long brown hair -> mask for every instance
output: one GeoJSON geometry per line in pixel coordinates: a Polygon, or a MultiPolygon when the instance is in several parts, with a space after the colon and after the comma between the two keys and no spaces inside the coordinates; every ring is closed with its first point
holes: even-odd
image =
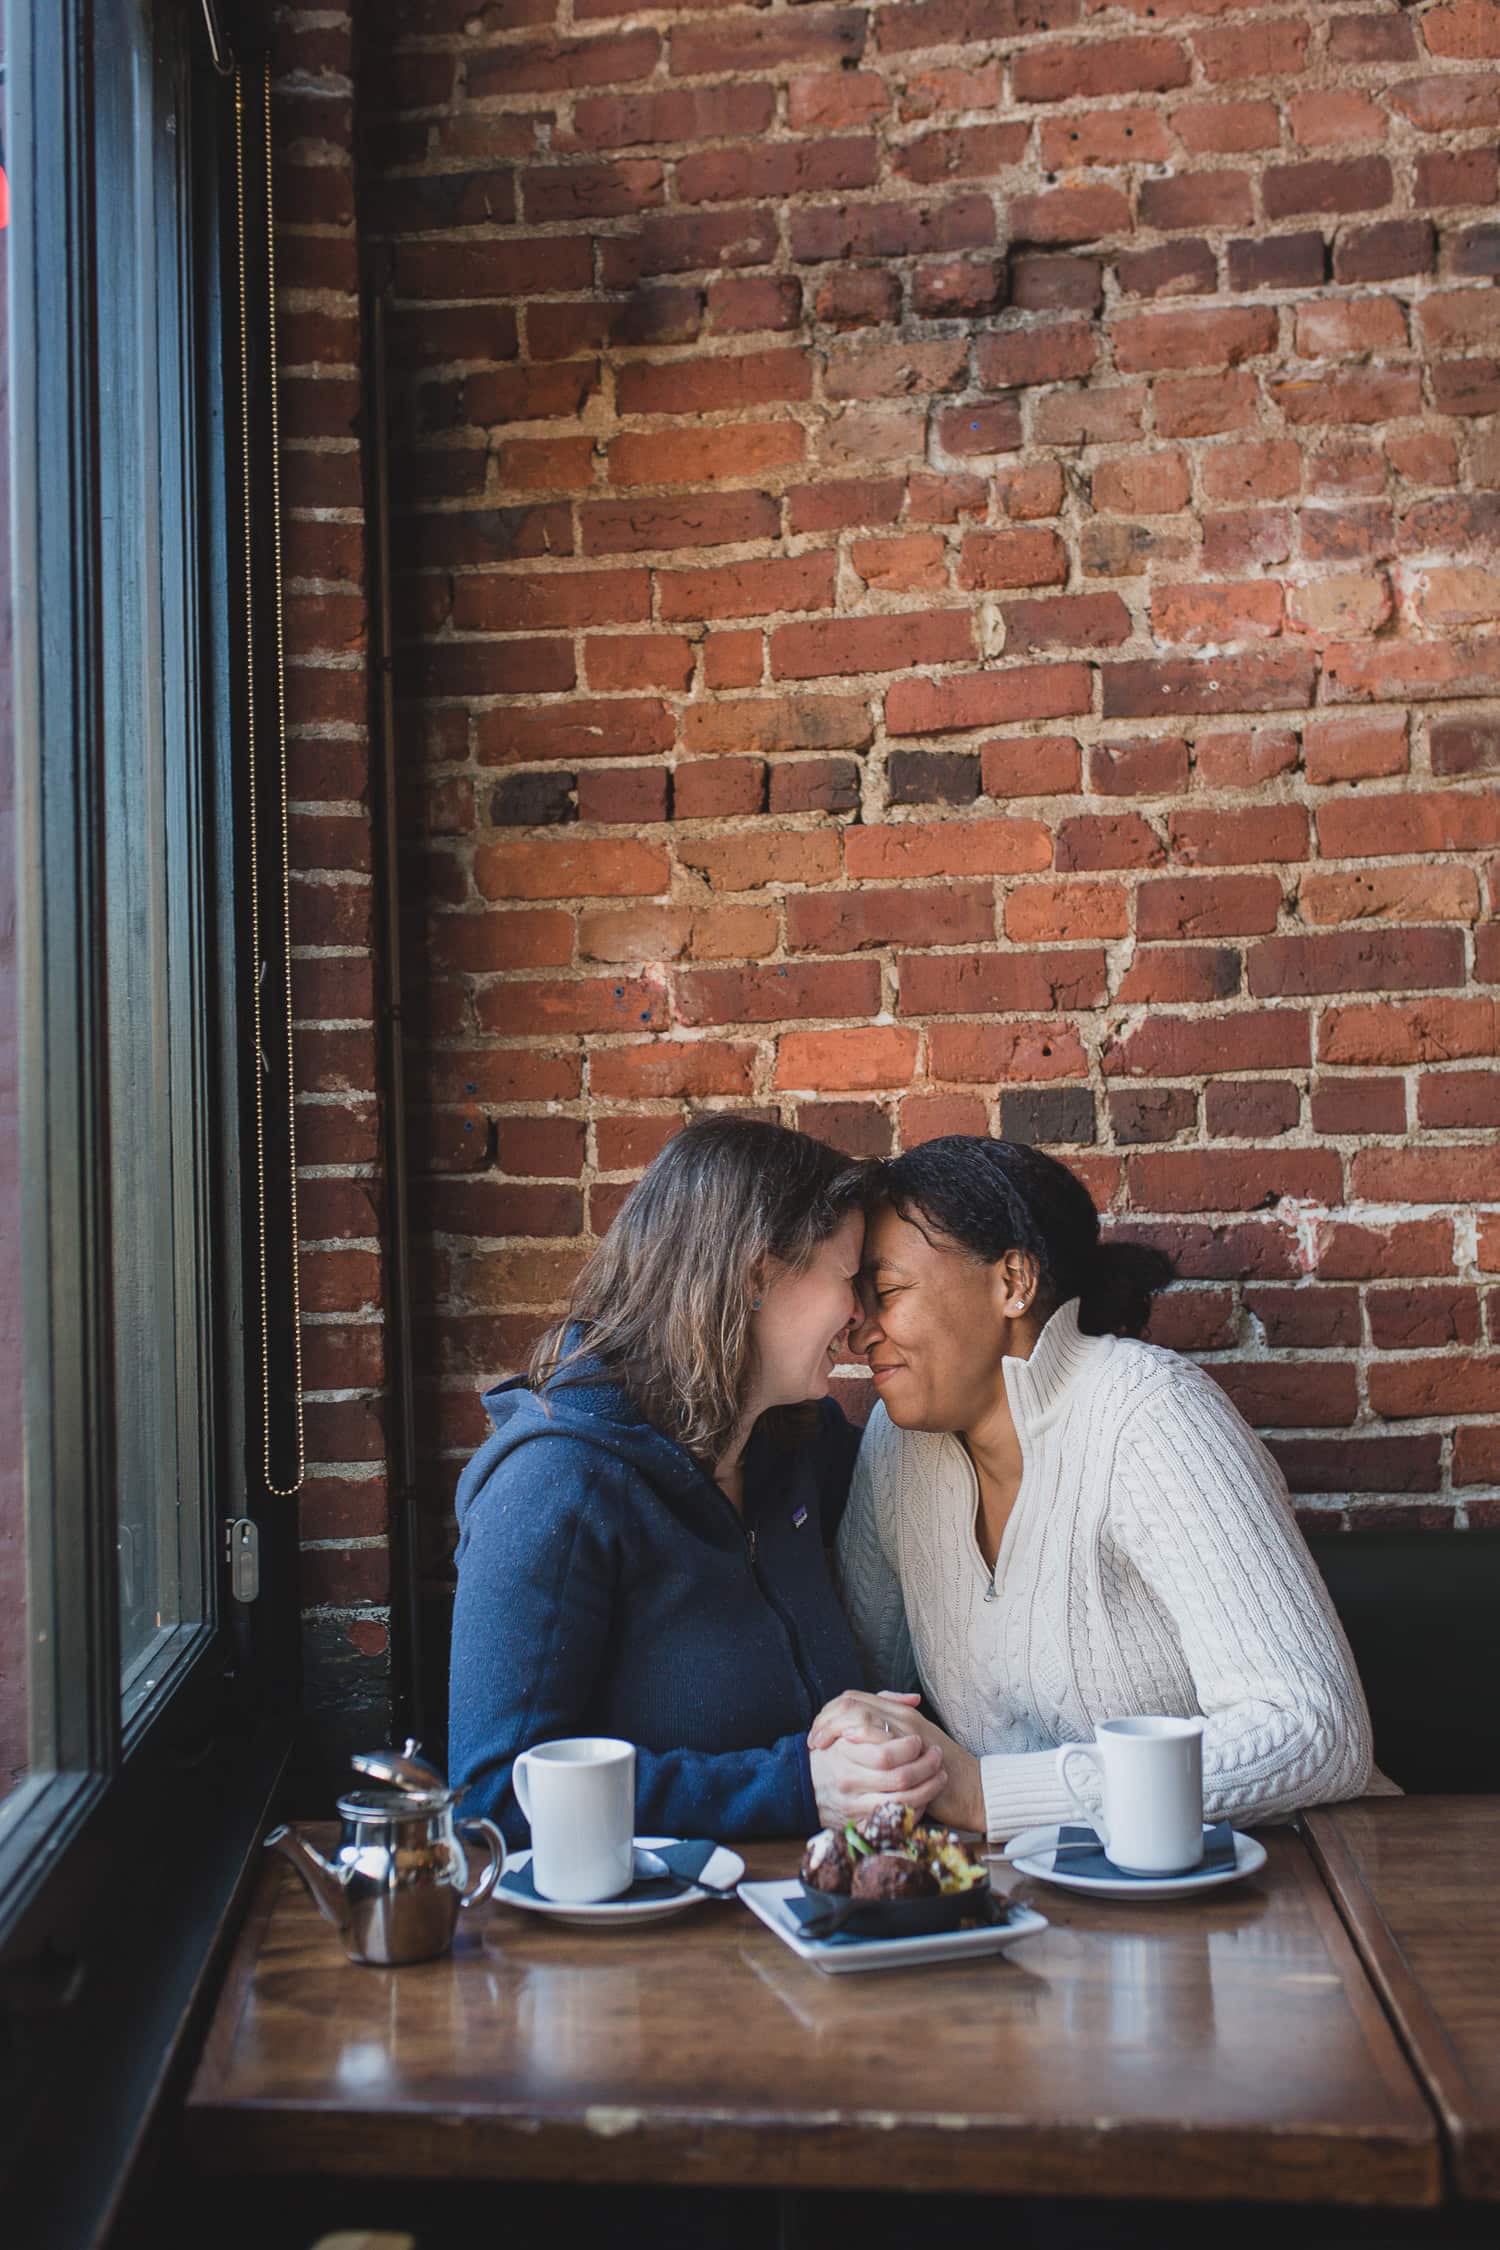
{"type": "Polygon", "coordinates": [[[595,1360],[628,1391],[643,1416],[711,1469],[722,1457],[738,1426],[750,1377],[751,1313],[771,1260],[799,1271],[863,1200],[863,1173],[835,1151],[798,1130],[731,1115],[714,1115],[691,1123],[660,1152],[627,1199],[574,1286],[566,1314],[537,1344],[527,1372],[533,1390],[581,1378],[584,1360],[595,1360]]]}

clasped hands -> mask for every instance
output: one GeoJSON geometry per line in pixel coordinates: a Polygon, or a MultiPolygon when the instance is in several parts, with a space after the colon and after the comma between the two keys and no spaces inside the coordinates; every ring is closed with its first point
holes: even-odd
{"type": "Polygon", "coordinates": [[[888,1690],[873,1693],[849,1689],[825,1705],[807,1735],[813,1783],[820,1817],[829,1827],[864,1818],[884,1799],[896,1798],[951,1825],[983,1831],[985,1823],[978,1761],[918,1710],[920,1695],[888,1690]]]}

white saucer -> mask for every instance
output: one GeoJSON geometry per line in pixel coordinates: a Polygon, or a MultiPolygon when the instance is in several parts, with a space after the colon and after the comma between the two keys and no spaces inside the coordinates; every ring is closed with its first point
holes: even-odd
{"type": "MultiPolygon", "coordinates": [[[[634,1900],[618,1898],[594,1902],[562,1902],[521,1896],[507,1890],[502,1881],[492,1895],[496,1902],[522,1911],[543,1914],[565,1923],[593,1927],[639,1923],[671,1916],[703,1902],[706,1894],[690,1889],[672,1897],[634,1900]]],[[[728,1847],[719,1844],[701,1871],[704,1881],[719,1886],[737,1886],[746,1871],[742,1857],[728,1847]]],[[[636,1836],[633,1843],[639,1847],[660,1852],[682,1840],[670,1837],[636,1836]]],[[[528,1849],[507,1854],[507,1872],[528,1867],[532,1855],[528,1849]]]]}
{"type": "Polygon", "coordinates": [[[809,1939],[783,1902],[802,1889],[798,1879],[741,1883],[738,1894],[748,1908],[802,1960],[827,1973],[845,1973],[896,1967],[925,1966],[998,1953],[1048,1927],[1045,1917],[1032,1908],[1014,1906],[1006,1923],[904,1938],[871,1939],[855,1945],[809,1939]]]}
{"type": "Polygon", "coordinates": [[[1006,1844],[1006,1859],[1021,1874],[1068,1889],[1114,1898],[1147,1898],[1195,1894],[1246,1878],[1266,1865],[1266,1849],[1257,1839],[1234,1830],[1235,1866],[1158,1878],[1124,1879],[1105,1878],[1055,1867],[1054,1862],[1059,1835],[1058,1825],[1027,1830],[1006,1844]]]}

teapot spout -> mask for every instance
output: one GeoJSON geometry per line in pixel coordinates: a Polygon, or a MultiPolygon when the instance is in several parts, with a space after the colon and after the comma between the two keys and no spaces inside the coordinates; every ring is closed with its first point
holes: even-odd
{"type": "Polygon", "coordinates": [[[300,1874],[320,1912],[343,1936],[349,1932],[351,1915],[336,1869],[290,1825],[276,1826],[265,1838],[264,1848],[279,1852],[300,1874]]]}

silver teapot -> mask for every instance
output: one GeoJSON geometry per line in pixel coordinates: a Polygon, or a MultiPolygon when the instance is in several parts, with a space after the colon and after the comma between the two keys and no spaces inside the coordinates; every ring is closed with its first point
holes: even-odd
{"type": "Polygon", "coordinates": [[[356,1755],[351,1763],[380,1786],[353,1789],[337,1801],[343,1831],[331,1862],[291,1826],[279,1825],[266,1836],[265,1848],[280,1852],[301,1875],[321,1913],[338,1931],[349,1959],[361,1964],[391,1966],[434,1958],[449,1949],[460,1913],[488,1899],[505,1868],[506,1845],[496,1825],[485,1817],[456,1820],[451,1809],[456,1792],[418,1755],[420,1744],[409,1739],[401,1752],[381,1751],[356,1755]],[[472,1887],[460,1833],[484,1839],[490,1863],[472,1887]]]}

